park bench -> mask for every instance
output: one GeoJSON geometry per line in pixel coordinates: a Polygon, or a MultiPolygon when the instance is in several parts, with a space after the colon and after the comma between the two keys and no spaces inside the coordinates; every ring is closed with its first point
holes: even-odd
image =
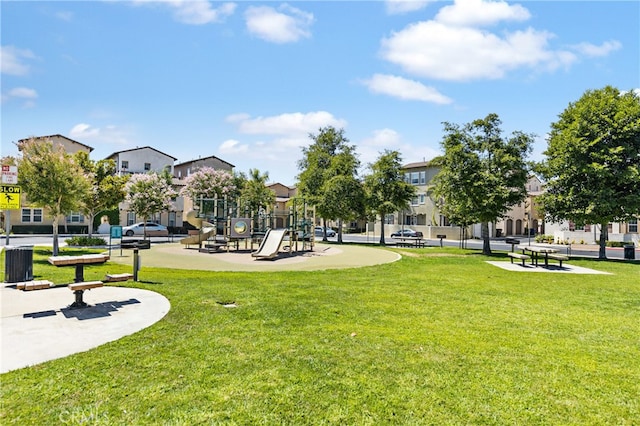
{"type": "Polygon", "coordinates": [[[51,281],[47,280],[35,280],[31,281],[20,282],[16,283],[16,288],[20,290],[26,291],[42,289],[53,287],[55,285],[51,281]]]}
{"type": "Polygon", "coordinates": [[[168,230],[148,230],[144,233],[146,237],[167,237],[167,241],[171,240],[169,239],[170,235],[168,230]]]}
{"type": "Polygon", "coordinates": [[[562,267],[562,262],[565,261],[569,260],[569,257],[565,255],[554,253],[550,253],[547,255],[549,259],[553,259],[559,262],[559,266],[562,267]]]}
{"type": "Polygon", "coordinates": [[[526,266],[525,265],[526,260],[530,259],[530,256],[525,254],[514,252],[507,252],[507,254],[510,258],[512,264],[514,259],[514,258],[518,259],[522,261],[522,266],[526,266]]]}
{"type": "Polygon", "coordinates": [[[127,273],[122,273],[120,274],[106,274],[104,279],[102,280],[105,282],[117,282],[126,281],[132,279],[133,279],[133,274],[127,273]]]}
{"type": "Polygon", "coordinates": [[[74,303],[69,306],[70,309],[82,308],[88,305],[83,301],[83,297],[84,291],[104,286],[104,283],[101,281],[88,281],[86,282],[80,282],[69,284],[68,288],[75,293],[75,299],[74,303]]]}

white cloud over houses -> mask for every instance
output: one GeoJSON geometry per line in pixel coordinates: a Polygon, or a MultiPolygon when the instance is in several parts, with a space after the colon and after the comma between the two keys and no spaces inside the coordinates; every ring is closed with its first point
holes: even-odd
{"type": "Polygon", "coordinates": [[[331,113],[324,111],[317,111],[306,113],[286,113],[274,116],[262,117],[257,117],[253,118],[246,114],[235,114],[227,117],[227,121],[237,126],[239,132],[244,134],[263,135],[301,135],[306,138],[309,133],[317,132],[319,128],[327,126],[333,126],[337,128],[342,128],[346,126],[346,121],[335,117],[331,113]]]}
{"type": "Polygon", "coordinates": [[[361,164],[362,171],[366,173],[366,169],[370,164],[374,163],[385,150],[395,150],[401,153],[403,164],[418,161],[422,159],[430,159],[441,154],[437,150],[418,144],[413,144],[404,140],[401,134],[394,130],[389,128],[373,130],[370,136],[363,139],[357,144],[357,150],[361,164]]]}
{"type": "Polygon", "coordinates": [[[506,22],[524,22],[530,18],[529,10],[519,5],[510,5],[501,1],[494,2],[485,0],[455,0],[454,4],[442,7],[433,20],[415,22],[381,40],[380,55],[386,60],[399,66],[405,72],[418,77],[451,81],[466,81],[502,78],[509,72],[520,68],[551,71],[561,68],[566,68],[578,60],[578,54],[593,56],[597,54],[605,55],[621,46],[615,41],[609,41],[600,46],[585,44],[576,46],[572,49],[553,49],[549,42],[555,37],[552,33],[530,27],[513,31],[502,29],[492,32],[483,27],[506,22]]]}
{"type": "Polygon", "coordinates": [[[169,8],[172,12],[175,20],[182,23],[192,25],[199,25],[223,22],[225,18],[233,14],[236,8],[236,4],[231,2],[223,3],[214,3],[207,0],[133,0],[133,5],[161,6],[169,8]],[[219,7],[213,7],[214,4],[219,4],[219,7]]]}
{"type": "Polygon", "coordinates": [[[611,40],[605,42],[600,45],[596,45],[589,43],[584,42],[570,47],[580,53],[586,56],[595,57],[607,56],[611,52],[618,50],[622,48],[622,44],[615,40],[611,40]]]}
{"type": "Polygon", "coordinates": [[[0,73],[5,74],[19,76],[23,76],[28,74],[30,70],[30,66],[25,61],[37,58],[29,49],[21,49],[14,46],[0,46],[0,73]]]}
{"type": "Polygon", "coordinates": [[[69,138],[79,140],[88,145],[97,148],[97,145],[120,145],[125,146],[131,144],[130,136],[128,131],[120,127],[113,125],[107,125],[103,127],[95,127],[86,123],[79,123],[74,125],[69,132],[69,138]]]}
{"type": "Polygon", "coordinates": [[[369,79],[362,81],[373,93],[383,94],[406,100],[411,100],[427,102],[439,104],[451,104],[452,100],[440,93],[434,88],[425,85],[417,81],[391,75],[375,74],[369,79]]]}
{"type": "Polygon", "coordinates": [[[307,38],[311,37],[310,28],[314,21],[314,16],[312,14],[290,6],[286,4],[282,4],[276,9],[269,6],[254,6],[248,7],[244,14],[246,22],[247,29],[250,33],[263,40],[275,43],[289,43],[298,41],[303,38],[307,38]]]}
{"type": "Polygon", "coordinates": [[[231,154],[229,155],[238,154],[243,154],[249,151],[249,144],[243,144],[238,141],[233,139],[229,139],[221,143],[218,149],[221,154],[231,154]]]}

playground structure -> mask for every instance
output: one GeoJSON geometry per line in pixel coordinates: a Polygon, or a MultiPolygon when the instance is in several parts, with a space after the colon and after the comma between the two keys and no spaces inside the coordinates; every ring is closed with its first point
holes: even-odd
{"type": "Polygon", "coordinates": [[[234,201],[226,197],[212,199],[202,198],[198,200],[193,210],[186,214],[186,221],[197,229],[190,231],[190,235],[180,241],[187,248],[196,244],[200,252],[215,253],[225,248],[228,253],[232,248],[241,251],[241,242],[244,246],[244,250],[250,250],[256,259],[271,259],[277,256],[283,242],[287,240],[284,250],[290,253],[313,250],[314,238],[313,227],[315,216],[315,209],[307,205],[303,198],[293,198],[278,210],[277,205],[269,210],[261,208],[257,212],[250,211],[248,207],[243,208],[234,201]],[[254,253],[254,244],[259,244],[258,250],[254,253]]]}

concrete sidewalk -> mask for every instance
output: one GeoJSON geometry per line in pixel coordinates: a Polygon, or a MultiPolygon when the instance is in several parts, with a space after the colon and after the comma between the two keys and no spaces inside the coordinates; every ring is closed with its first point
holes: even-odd
{"type": "Polygon", "coordinates": [[[165,316],[170,308],[170,303],[163,295],[147,290],[110,286],[85,291],[84,300],[91,306],[80,309],[70,309],[66,308],[74,301],[74,293],[65,287],[28,291],[17,290],[14,285],[2,283],[0,290],[0,305],[1,309],[0,324],[0,373],[6,372],[85,351],[136,332],[150,326],[165,316]]]}

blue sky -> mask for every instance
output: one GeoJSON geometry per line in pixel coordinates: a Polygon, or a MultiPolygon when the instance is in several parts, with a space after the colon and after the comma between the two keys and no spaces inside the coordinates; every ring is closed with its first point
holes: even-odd
{"type": "Polygon", "coordinates": [[[2,155],[17,155],[13,142],[31,136],[61,134],[95,148],[91,158],[102,159],[114,152],[149,145],[183,161],[214,155],[235,165],[238,172],[254,168],[269,172],[271,180],[294,185],[302,147],[311,143],[308,135],[327,125],[343,128],[364,166],[374,161],[383,149],[397,149],[405,163],[428,160],[439,154],[444,122],[463,124],[497,112],[506,135],[515,130],[538,134],[532,159],[539,159],[546,146],[545,135],[559,114],[587,90],[611,85],[627,91],[640,88],[640,1],[541,1],[509,2],[477,0],[435,1],[262,1],[214,2],[193,0],[151,1],[1,1],[2,155]]]}

